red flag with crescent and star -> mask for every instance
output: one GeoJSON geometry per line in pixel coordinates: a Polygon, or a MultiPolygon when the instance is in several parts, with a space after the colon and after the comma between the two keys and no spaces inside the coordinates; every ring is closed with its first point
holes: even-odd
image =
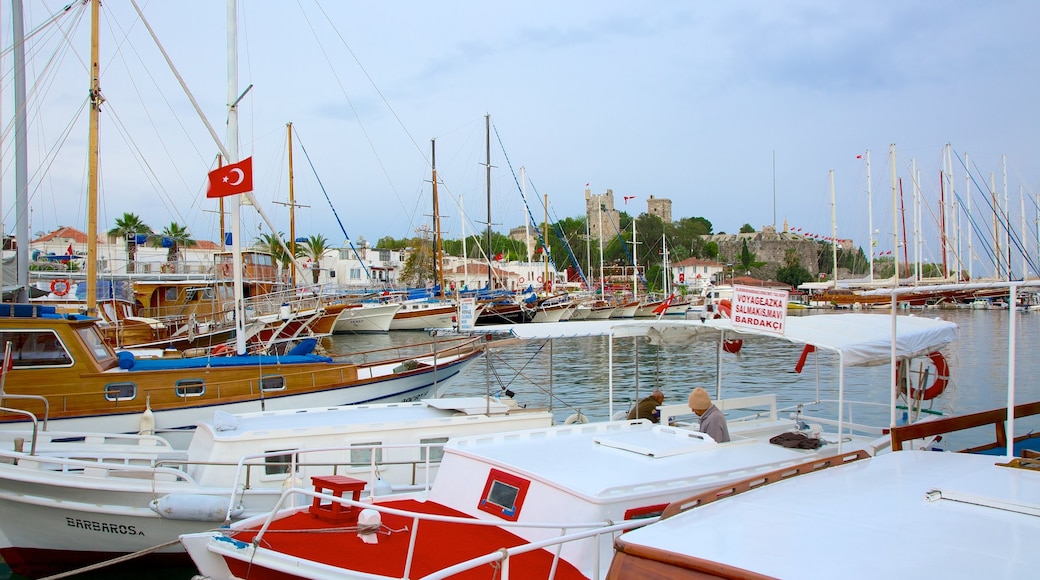
{"type": "Polygon", "coordinates": [[[217,198],[249,192],[253,190],[252,167],[252,159],[249,157],[237,163],[220,167],[208,173],[209,185],[206,196],[208,198],[217,198]]]}

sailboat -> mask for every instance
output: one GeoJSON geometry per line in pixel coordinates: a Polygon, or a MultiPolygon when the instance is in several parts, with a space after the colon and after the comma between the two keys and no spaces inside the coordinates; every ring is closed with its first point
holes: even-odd
{"type": "MultiPolygon", "coordinates": [[[[143,430],[168,431],[189,430],[218,410],[241,412],[369,402],[413,400],[438,395],[442,388],[482,354],[480,339],[441,340],[427,345],[415,345],[410,354],[397,354],[389,360],[363,356],[364,363],[343,362],[311,354],[315,340],[283,354],[264,356],[246,355],[245,310],[242,282],[243,268],[237,196],[231,196],[234,286],[236,299],[234,316],[238,329],[232,356],[142,360],[127,352],[116,354],[100,335],[95,321],[96,295],[87,292],[87,315],[61,314],[51,307],[28,304],[0,304],[0,334],[7,344],[0,386],[0,429],[59,428],[68,430],[135,433],[143,430]]],[[[92,101],[90,120],[88,220],[88,264],[96,264],[97,136],[99,103],[92,101]]],[[[97,74],[100,0],[91,0],[92,95],[101,96],[97,74]]],[[[235,38],[229,38],[229,103],[237,102],[235,38]]],[[[237,116],[233,106],[229,114],[230,149],[222,152],[226,159],[237,159],[237,116]]],[[[88,288],[96,287],[96,268],[87,269],[88,288]]]]}

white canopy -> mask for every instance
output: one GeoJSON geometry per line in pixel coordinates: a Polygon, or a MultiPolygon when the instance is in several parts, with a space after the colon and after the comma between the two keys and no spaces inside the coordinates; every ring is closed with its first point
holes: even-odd
{"type": "Polygon", "coordinates": [[[903,315],[893,317],[889,314],[857,313],[803,316],[794,316],[786,318],[784,335],[744,328],[734,328],[729,319],[689,320],[603,321],[571,321],[556,323],[509,325],[482,327],[478,330],[490,332],[506,332],[519,339],[543,339],[594,336],[609,336],[620,337],[645,336],[654,342],[672,342],[696,339],[700,336],[714,340],[721,331],[781,339],[800,344],[811,344],[820,349],[838,352],[845,366],[857,366],[885,364],[891,361],[893,334],[895,338],[897,357],[919,356],[940,348],[956,339],[956,327],[954,323],[935,318],[903,315]]]}

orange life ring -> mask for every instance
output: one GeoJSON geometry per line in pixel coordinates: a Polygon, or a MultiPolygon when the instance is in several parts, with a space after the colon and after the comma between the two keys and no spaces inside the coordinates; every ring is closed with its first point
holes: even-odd
{"type": "MultiPolygon", "coordinates": [[[[931,400],[937,397],[943,393],[948,384],[949,378],[949,366],[947,361],[940,351],[935,351],[928,354],[927,356],[936,369],[936,376],[933,382],[921,392],[917,389],[909,388],[909,397],[914,400],[931,400]]],[[[900,391],[903,395],[907,394],[907,388],[901,384],[900,391]]],[[[896,370],[897,378],[902,361],[897,361],[896,370]]]]}
{"type": "Polygon", "coordinates": [[[723,342],[722,347],[725,352],[735,354],[741,350],[742,346],[742,339],[725,339],[723,342]]]}
{"type": "Polygon", "coordinates": [[[732,317],[731,316],[731,301],[728,299],[721,299],[718,304],[718,311],[724,315],[728,318],[732,317]]]}
{"type": "Polygon", "coordinates": [[[56,279],[51,281],[50,286],[50,291],[57,296],[63,296],[67,295],[71,287],[69,281],[65,279],[56,279]]]}
{"type": "Polygon", "coordinates": [[[213,347],[210,354],[213,356],[222,356],[229,355],[230,351],[229,347],[225,344],[218,344],[217,346],[213,347]]]}

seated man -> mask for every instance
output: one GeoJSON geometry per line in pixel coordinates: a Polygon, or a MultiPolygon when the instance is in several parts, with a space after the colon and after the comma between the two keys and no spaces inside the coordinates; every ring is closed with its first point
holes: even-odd
{"type": "Polygon", "coordinates": [[[654,423],[660,422],[660,414],[656,407],[662,404],[664,399],[664,393],[656,388],[649,396],[641,400],[629,413],[627,417],[629,420],[642,418],[647,419],[654,423]]]}
{"type": "Polygon", "coordinates": [[[689,408],[700,417],[700,431],[712,437],[716,442],[721,443],[730,441],[727,423],[724,414],[711,401],[707,391],[701,387],[697,387],[691,393],[688,400],[689,408]]]}

